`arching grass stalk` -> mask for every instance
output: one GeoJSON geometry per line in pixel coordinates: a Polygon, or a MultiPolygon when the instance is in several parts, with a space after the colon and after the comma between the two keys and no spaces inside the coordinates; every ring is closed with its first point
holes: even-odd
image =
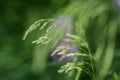
{"type": "Polygon", "coordinates": [[[88,50],[88,52],[81,48],[80,49],[85,52],[86,52],[86,55],[87,53],[90,59],[90,63],[92,63],[90,65],[92,70],[92,74],[93,78],[92,76],[93,80],[96,80],[94,67],[93,64],[93,60],[91,51],[87,43],[86,47],[88,50]]]}
{"type": "MultiPolygon", "coordinates": [[[[93,64],[93,60],[91,51],[87,43],[86,48],[89,50],[87,51],[81,48],[79,49],[83,51],[89,56],[90,61],[90,65],[92,70],[92,79],[95,80],[96,80],[94,67],[93,64]]],[[[80,44],[80,43],[79,42],[79,44],[80,44]]]]}
{"type": "Polygon", "coordinates": [[[93,64],[93,60],[90,48],[88,46],[88,55],[90,59],[91,66],[93,75],[93,80],[96,80],[94,67],[93,64]]]}
{"type": "MultiPolygon", "coordinates": [[[[66,35],[71,39],[73,40],[68,40],[66,41],[70,41],[74,43],[78,43],[78,45],[79,45],[86,48],[87,50],[87,51],[80,47],[80,50],[84,52],[84,54],[86,54],[90,59],[90,66],[92,70],[92,79],[95,80],[96,80],[95,75],[94,66],[93,65],[93,61],[92,54],[87,41],[83,39],[82,39],[79,37],[75,35],[69,34],[66,35]]],[[[77,56],[81,56],[81,53],[77,55],[77,56]]],[[[86,72],[86,71],[85,70],[85,72],[86,72]]]]}

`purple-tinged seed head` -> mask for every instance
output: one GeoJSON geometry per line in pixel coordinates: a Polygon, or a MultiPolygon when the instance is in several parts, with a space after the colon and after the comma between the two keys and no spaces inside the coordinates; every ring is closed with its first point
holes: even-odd
{"type": "MultiPolygon", "coordinates": [[[[61,41],[55,48],[54,50],[57,50],[58,47],[63,46],[63,47],[68,48],[69,47],[69,49],[67,49],[66,53],[65,52],[66,56],[61,60],[64,62],[71,61],[75,58],[76,58],[76,55],[67,56],[68,55],[67,54],[74,53],[78,52],[78,49],[74,46],[65,41],[61,41]]],[[[58,54],[63,50],[58,50],[55,55],[52,56],[52,59],[55,61],[59,61],[59,60],[62,56],[62,54],[58,54]]]]}

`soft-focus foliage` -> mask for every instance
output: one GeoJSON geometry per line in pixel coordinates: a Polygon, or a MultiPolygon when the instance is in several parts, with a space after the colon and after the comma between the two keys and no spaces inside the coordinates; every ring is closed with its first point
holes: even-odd
{"type": "Polygon", "coordinates": [[[120,22],[120,7],[119,0],[25,0],[0,0],[0,9],[1,7],[0,14],[0,35],[1,33],[0,42],[0,80],[62,80],[77,80],[120,80],[120,22]],[[58,59],[56,60],[52,60],[55,54],[63,55],[58,59]],[[64,41],[70,45],[70,46],[58,45],[59,43],[64,41]],[[73,56],[71,61],[63,61],[69,57],[70,57],[73,56]],[[59,21],[59,18],[61,18],[61,14],[65,20],[59,21]],[[75,47],[76,52],[72,52],[68,50],[74,50],[75,47]],[[60,52],[56,52],[59,48],[60,52]],[[68,27],[62,27],[66,25],[68,27]],[[36,44],[30,44],[34,42],[36,44]],[[22,38],[25,39],[27,40],[22,40],[22,38]],[[24,34],[25,31],[25,36],[24,34]]]}

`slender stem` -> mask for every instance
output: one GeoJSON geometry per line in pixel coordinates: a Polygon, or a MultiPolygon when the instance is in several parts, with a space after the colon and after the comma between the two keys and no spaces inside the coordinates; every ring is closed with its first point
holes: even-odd
{"type": "Polygon", "coordinates": [[[85,53],[89,53],[83,49],[80,47],[80,50],[84,51],[85,53]]]}
{"type": "Polygon", "coordinates": [[[90,59],[91,65],[93,76],[93,80],[96,80],[95,75],[95,71],[94,70],[92,57],[91,52],[89,46],[88,49],[90,59]]]}
{"type": "Polygon", "coordinates": [[[81,70],[79,69],[76,70],[78,71],[76,75],[75,80],[79,80],[80,74],[81,74],[81,70]]]}

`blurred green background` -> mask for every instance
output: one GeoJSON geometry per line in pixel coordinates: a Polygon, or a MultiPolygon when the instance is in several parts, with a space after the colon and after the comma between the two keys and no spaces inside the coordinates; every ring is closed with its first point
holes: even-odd
{"type": "MultiPolygon", "coordinates": [[[[33,36],[28,37],[30,38],[24,41],[22,38],[23,36],[28,27],[35,21],[41,18],[50,18],[55,16],[56,14],[57,13],[66,6],[68,5],[71,0],[0,0],[0,80],[66,80],[66,78],[64,74],[58,74],[57,71],[59,69],[59,65],[57,65],[51,62],[50,63],[48,62],[47,64],[48,66],[43,73],[38,74],[34,73],[32,69],[33,55],[35,49],[35,45],[30,43],[33,41],[34,34],[30,34],[33,36]]],[[[117,66],[119,67],[120,61],[119,63],[120,57],[120,26],[117,31],[116,44],[117,45],[115,51],[116,54],[114,59],[115,60],[113,61],[117,63],[113,63],[112,67],[117,66]]],[[[93,48],[93,52],[95,45],[92,43],[94,43],[93,38],[89,40],[90,44],[93,48]]],[[[97,32],[92,32],[96,29],[95,27],[93,31],[91,31],[89,32],[93,34],[96,33],[97,35],[97,32]]],[[[119,75],[120,73],[119,68],[116,69],[116,70],[119,75]]],[[[50,61],[50,59],[48,56],[48,61],[50,61]]],[[[91,38],[92,37],[88,35],[88,37],[89,37],[91,38]]]]}

